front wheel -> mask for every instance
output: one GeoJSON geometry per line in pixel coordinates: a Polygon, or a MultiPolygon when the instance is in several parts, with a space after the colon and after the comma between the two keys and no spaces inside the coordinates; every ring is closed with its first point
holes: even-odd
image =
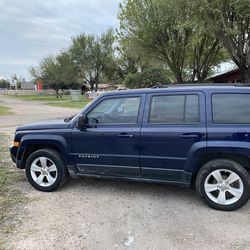
{"type": "Polygon", "coordinates": [[[241,207],[248,201],[250,193],[250,177],[246,169],[238,163],[232,160],[226,159],[215,159],[206,163],[199,171],[196,178],[196,188],[198,193],[203,200],[211,207],[220,210],[228,211],[237,209],[241,207]]]}
{"type": "Polygon", "coordinates": [[[41,149],[31,154],[27,160],[25,168],[26,170],[26,176],[31,185],[39,191],[50,192],[56,189],[62,185],[66,181],[67,172],[63,161],[60,155],[57,151],[50,149],[41,149]]]}

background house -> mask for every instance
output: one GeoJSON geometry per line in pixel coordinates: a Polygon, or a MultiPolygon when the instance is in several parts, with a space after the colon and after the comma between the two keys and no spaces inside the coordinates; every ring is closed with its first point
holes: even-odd
{"type": "Polygon", "coordinates": [[[235,69],[219,74],[216,75],[207,79],[207,82],[218,83],[237,83],[241,82],[240,71],[240,69],[235,69]]]}
{"type": "Polygon", "coordinates": [[[36,84],[33,82],[21,82],[21,89],[24,90],[36,90],[36,84]]]}

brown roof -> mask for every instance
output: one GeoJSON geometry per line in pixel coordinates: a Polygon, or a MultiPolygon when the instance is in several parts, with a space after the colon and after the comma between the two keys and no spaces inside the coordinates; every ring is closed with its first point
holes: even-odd
{"type": "Polygon", "coordinates": [[[218,78],[225,77],[236,73],[240,72],[240,69],[236,68],[238,69],[231,70],[227,72],[223,72],[225,73],[220,74],[207,78],[207,81],[214,80],[216,80],[218,78]]]}

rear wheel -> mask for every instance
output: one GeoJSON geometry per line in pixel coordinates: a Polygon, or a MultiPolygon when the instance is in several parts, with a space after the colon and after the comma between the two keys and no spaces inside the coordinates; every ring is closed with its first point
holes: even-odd
{"type": "Polygon", "coordinates": [[[250,193],[250,177],[246,169],[238,163],[234,161],[227,159],[216,159],[208,162],[204,165],[202,167],[198,173],[196,179],[196,188],[201,198],[211,207],[219,210],[223,210],[228,211],[237,209],[241,207],[248,201],[250,193]]]}
{"type": "Polygon", "coordinates": [[[65,183],[67,172],[63,161],[60,155],[57,151],[50,149],[41,149],[31,154],[27,160],[25,168],[26,170],[26,176],[31,185],[38,190],[48,192],[52,191],[56,189],[65,183]]]}

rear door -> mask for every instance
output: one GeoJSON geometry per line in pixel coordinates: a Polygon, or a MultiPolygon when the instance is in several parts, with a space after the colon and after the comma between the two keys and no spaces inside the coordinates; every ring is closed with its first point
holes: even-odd
{"type": "Polygon", "coordinates": [[[188,153],[194,144],[198,142],[202,142],[206,145],[205,96],[203,92],[171,92],[169,91],[165,93],[152,93],[147,95],[144,118],[141,133],[141,149],[140,156],[141,176],[145,178],[150,178],[159,179],[176,182],[182,182],[185,177],[185,173],[183,171],[188,153]]]}

